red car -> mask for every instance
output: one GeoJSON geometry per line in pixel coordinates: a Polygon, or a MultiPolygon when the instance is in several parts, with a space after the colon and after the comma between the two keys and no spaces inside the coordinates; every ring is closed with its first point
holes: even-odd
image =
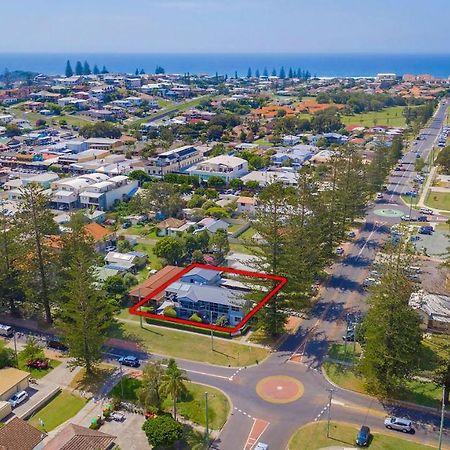
{"type": "Polygon", "coordinates": [[[33,359],[27,361],[27,367],[43,370],[45,370],[49,368],[49,361],[45,359],[33,359]]]}

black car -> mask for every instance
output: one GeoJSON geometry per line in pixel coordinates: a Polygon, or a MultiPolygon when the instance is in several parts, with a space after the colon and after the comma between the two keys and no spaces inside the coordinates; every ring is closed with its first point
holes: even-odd
{"type": "Polygon", "coordinates": [[[52,339],[47,341],[47,347],[57,350],[62,351],[60,352],[65,352],[69,350],[67,346],[60,341],[55,339],[52,339]]]}
{"type": "Polygon", "coordinates": [[[133,367],[139,367],[140,363],[139,359],[136,357],[131,355],[129,356],[120,357],[118,360],[119,363],[126,366],[133,367]]]}
{"type": "Polygon", "coordinates": [[[369,442],[370,436],[370,428],[366,426],[361,426],[356,438],[356,444],[360,446],[367,446],[369,442]]]}

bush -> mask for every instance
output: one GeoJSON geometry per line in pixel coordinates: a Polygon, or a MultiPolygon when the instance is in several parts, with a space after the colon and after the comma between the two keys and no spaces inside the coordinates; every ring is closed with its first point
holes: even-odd
{"type": "Polygon", "coordinates": [[[182,438],[183,434],[183,427],[169,415],[162,415],[149,420],[146,420],[142,428],[146,435],[149,443],[153,447],[169,447],[182,438]]]}
{"type": "MultiPolygon", "coordinates": [[[[207,328],[201,328],[197,326],[178,323],[174,322],[166,321],[155,318],[145,318],[146,322],[151,325],[163,326],[164,327],[187,331],[194,332],[205,335],[210,335],[211,331],[207,328]]],[[[230,339],[231,337],[230,333],[218,331],[213,331],[213,335],[219,337],[230,339]]]]}
{"type": "Polygon", "coordinates": [[[174,318],[178,316],[177,315],[176,310],[172,307],[169,306],[164,309],[164,316],[170,317],[174,318]]]}
{"type": "Polygon", "coordinates": [[[193,313],[190,318],[191,321],[200,323],[202,322],[202,318],[196,313],[193,313]]]}

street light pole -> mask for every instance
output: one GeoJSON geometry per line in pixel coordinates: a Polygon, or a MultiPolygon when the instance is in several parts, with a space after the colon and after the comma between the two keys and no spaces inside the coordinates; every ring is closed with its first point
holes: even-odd
{"type": "Polygon", "coordinates": [[[442,448],[442,438],[444,421],[445,409],[445,383],[442,388],[442,396],[441,415],[440,425],[439,434],[439,439],[438,450],[441,450],[442,448]]]}
{"type": "Polygon", "coordinates": [[[329,393],[328,413],[327,426],[327,438],[329,438],[330,434],[330,430],[331,412],[331,408],[332,400],[334,389],[328,389],[329,393]]]}
{"type": "Polygon", "coordinates": [[[18,355],[17,348],[16,331],[14,331],[13,336],[14,344],[14,348],[16,363],[17,369],[19,366],[18,355]]]}
{"type": "MultiPolygon", "coordinates": [[[[210,329],[211,335],[211,350],[214,351],[214,347],[213,334],[213,330],[212,328],[210,329]]],[[[210,325],[212,325],[212,310],[210,310],[210,325]]]]}
{"type": "Polygon", "coordinates": [[[120,379],[121,387],[121,391],[122,401],[124,397],[123,384],[123,375],[122,366],[121,362],[119,366],[120,368],[120,379]]]}
{"type": "Polygon", "coordinates": [[[208,412],[208,392],[205,392],[205,429],[206,427],[205,439],[208,446],[209,443],[209,431],[208,412]]]}

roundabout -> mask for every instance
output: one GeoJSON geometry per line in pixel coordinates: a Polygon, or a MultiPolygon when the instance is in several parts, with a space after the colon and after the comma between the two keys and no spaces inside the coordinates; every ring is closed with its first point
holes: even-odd
{"type": "Polygon", "coordinates": [[[278,376],[271,376],[261,379],[256,386],[256,392],[260,398],[270,403],[281,404],[291,403],[299,399],[304,394],[304,387],[302,383],[293,377],[280,375],[278,376]]]}
{"type": "Polygon", "coordinates": [[[404,212],[400,210],[396,209],[375,209],[374,212],[375,215],[383,217],[397,218],[403,216],[404,212]]]}

